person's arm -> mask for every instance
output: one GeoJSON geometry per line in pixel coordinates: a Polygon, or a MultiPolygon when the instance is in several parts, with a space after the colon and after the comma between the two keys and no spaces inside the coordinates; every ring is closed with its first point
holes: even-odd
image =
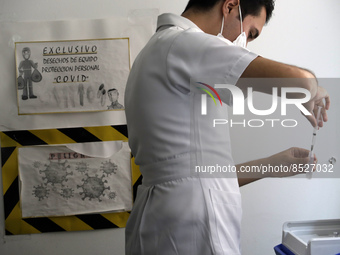
{"type": "Polygon", "coordinates": [[[315,75],[309,71],[305,69],[295,66],[282,63],[259,56],[250,63],[241,76],[243,78],[315,78],[315,75]]]}
{"type": "MultiPolygon", "coordinates": [[[[241,78],[271,78],[267,83],[260,79],[252,79],[250,84],[249,79],[240,79],[237,85],[239,87],[244,91],[250,86],[256,91],[271,94],[273,87],[277,87],[280,97],[280,88],[297,87],[307,89],[311,94],[311,100],[304,105],[309,112],[316,112],[318,104],[323,107],[322,113],[323,121],[327,121],[327,117],[326,110],[328,110],[330,106],[330,99],[326,90],[318,85],[315,75],[311,72],[305,69],[294,66],[281,63],[261,57],[258,57],[250,63],[241,76],[241,78]]],[[[315,117],[313,115],[305,116],[313,126],[317,125],[315,117]]],[[[290,93],[290,98],[297,98],[301,97],[301,93],[290,93]]],[[[323,126],[321,122],[319,126],[323,126]]]]}
{"type": "MultiPolygon", "coordinates": [[[[276,87],[280,88],[285,87],[298,87],[306,89],[311,92],[311,98],[314,98],[316,96],[318,87],[316,77],[310,71],[294,66],[282,63],[261,57],[258,57],[250,63],[241,76],[241,78],[270,78],[270,84],[263,82],[256,82],[256,79],[252,80],[252,84],[251,85],[255,91],[271,94],[272,92],[272,87],[276,87]]],[[[241,80],[237,85],[242,89],[246,89],[250,84],[246,80],[241,80]]],[[[302,96],[297,94],[296,97],[302,96]]]]}
{"type": "MultiPolygon", "coordinates": [[[[236,165],[239,187],[261,179],[269,177],[285,177],[292,176],[303,173],[308,165],[309,161],[309,151],[305,149],[294,147],[266,158],[259,159],[255,160],[249,162],[236,165]]],[[[316,164],[317,160],[314,154],[314,164],[316,164]]]]}

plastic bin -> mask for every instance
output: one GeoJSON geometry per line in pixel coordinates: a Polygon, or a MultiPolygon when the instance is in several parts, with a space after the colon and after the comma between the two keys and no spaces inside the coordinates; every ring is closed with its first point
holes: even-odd
{"type": "Polygon", "coordinates": [[[283,226],[282,240],[282,244],[274,247],[274,249],[277,255],[340,255],[340,219],[333,220],[324,220],[304,221],[286,222],[283,226]]]}

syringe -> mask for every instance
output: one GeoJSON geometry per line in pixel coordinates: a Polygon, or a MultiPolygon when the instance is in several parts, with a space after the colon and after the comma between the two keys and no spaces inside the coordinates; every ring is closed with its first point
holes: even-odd
{"type": "Polygon", "coordinates": [[[312,139],[311,150],[309,154],[309,162],[310,166],[307,173],[307,178],[311,178],[312,177],[312,173],[313,167],[312,169],[311,164],[314,164],[314,156],[313,151],[315,146],[316,136],[317,131],[319,127],[319,124],[321,116],[321,112],[322,106],[318,106],[318,110],[316,118],[317,124],[314,128],[313,131],[313,135],[312,139]]]}
{"type": "Polygon", "coordinates": [[[321,115],[321,111],[322,107],[320,106],[318,106],[318,110],[316,119],[317,123],[318,124],[314,127],[313,132],[313,134],[311,148],[311,152],[313,152],[316,138],[316,133],[318,129],[321,115]]]}

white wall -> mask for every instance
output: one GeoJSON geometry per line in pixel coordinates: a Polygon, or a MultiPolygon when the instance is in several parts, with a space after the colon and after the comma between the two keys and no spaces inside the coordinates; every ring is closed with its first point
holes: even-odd
{"type": "MultiPolygon", "coordinates": [[[[281,230],[283,221],[335,218],[340,218],[340,205],[338,195],[340,191],[339,179],[290,179],[286,180],[276,179],[266,179],[242,188],[244,213],[242,233],[243,239],[242,248],[244,254],[274,254],[273,247],[281,242],[281,230]]],[[[275,15],[270,23],[264,30],[260,38],[248,47],[266,57],[312,69],[320,77],[340,77],[340,52],[338,46],[340,38],[338,31],[340,20],[337,16],[340,12],[340,2],[336,0],[321,1],[313,0],[277,0],[275,15]]],[[[107,0],[60,0],[56,1],[36,0],[25,1],[17,0],[0,0],[0,21],[24,21],[76,19],[90,19],[105,18],[115,16],[127,16],[130,9],[158,8],[160,12],[168,12],[181,13],[186,4],[187,0],[149,0],[129,1],[107,0]]],[[[69,233],[55,233],[4,237],[4,219],[2,201],[2,196],[0,202],[0,253],[5,255],[14,254],[40,255],[47,254],[115,254],[120,255],[124,254],[124,229],[69,233]]],[[[292,146],[309,147],[311,128],[306,124],[302,124],[295,134],[286,133],[279,135],[273,131],[255,133],[238,130],[232,130],[233,152],[235,156],[235,160],[239,162],[269,155],[292,146]]],[[[340,100],[333,100],[332,110],[330,114],[332,119],[324,129],[329,131],[318,134],[319,157],[326,160],[329,155],[336,156],[340,160],[339,149],[340,137],[335,131],[340,125],[336,119],[339,114],[340,100]]],[[[331,88],[333,97],[339,99],[340,92],[339,88],[331,88]]]]}

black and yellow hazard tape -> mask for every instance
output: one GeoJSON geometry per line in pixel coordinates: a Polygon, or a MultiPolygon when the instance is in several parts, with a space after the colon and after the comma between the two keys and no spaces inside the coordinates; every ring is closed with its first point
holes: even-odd
{"type": "MultiPolygon", "coordinates": [[[[18,172],[18,148],[24,146],[74,143],[95,142],[106,141],[123,140],[127,141],[128,137],[126,124],[117,126],[88,127],[38,130],[30,130],[10,131],[0,132],[1,144],[1,155],[2,169],[3,189],[5,224],[5,234],[10,235],[29,234],[50,232],[71,231],[78,231],[125,227],[130,212],[79,215],[60,217],[22,218],[21,214],[20,203],[18,172]]],[[[133,194],[135,198],[137,187],[140,183],[142,178],[138,167],[134,164],[134,160],[132,157],[132,172],[133,194]]]]}

